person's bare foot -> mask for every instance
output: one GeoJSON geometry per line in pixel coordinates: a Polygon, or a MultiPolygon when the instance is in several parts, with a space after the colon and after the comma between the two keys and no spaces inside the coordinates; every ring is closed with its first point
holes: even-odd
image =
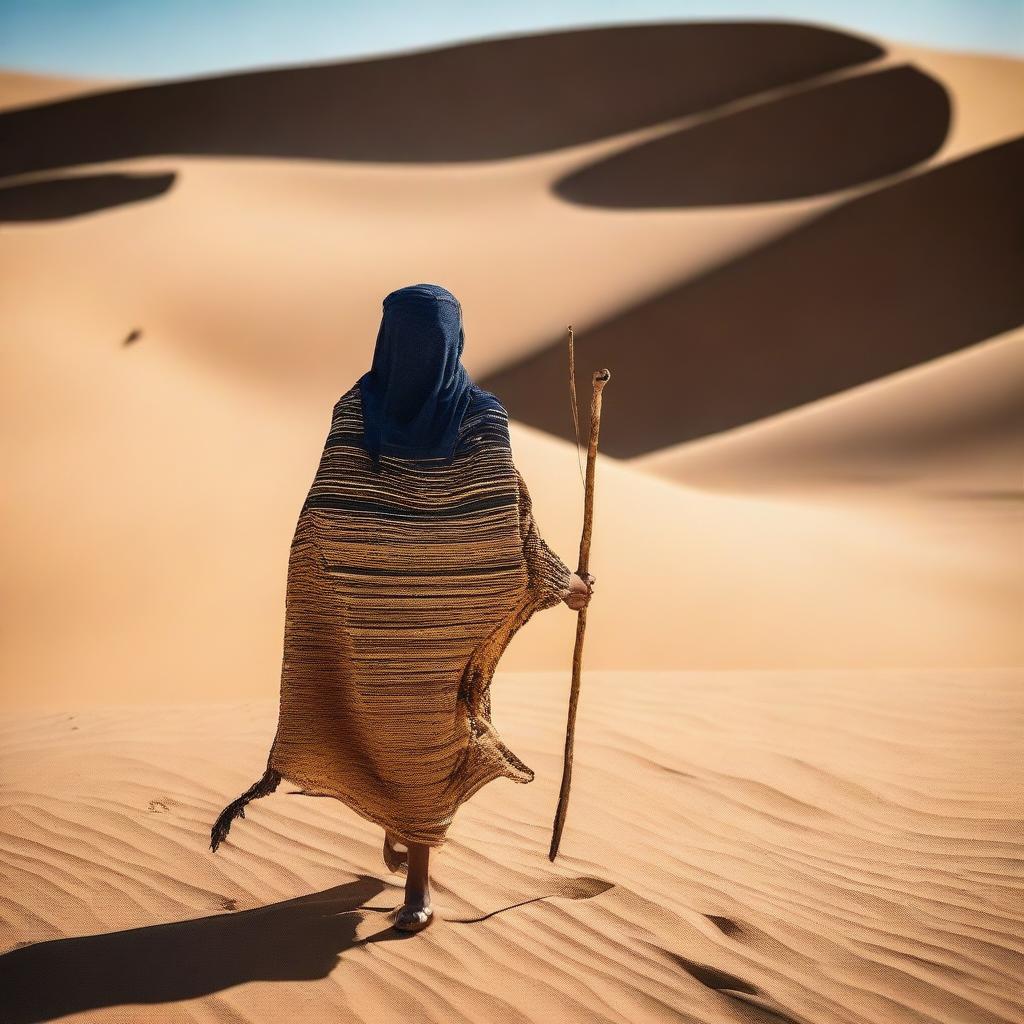
{"type": "Polygon", "coordinates": [[[396,918],[394,927],[400,930],[412,932],[421,930],[427,927],[433,920],[433,909],[430,905],[419,907],[406,903],[400,910],[396,918]]]}
{"type": "Polygon", "coordinates": [[[389,870],[396,873],[404,873],[403,869],[407,869],[408,863],[408,848],[389,832],[385,829],[385,834],[382,852],[384,861],[389,870]]]}
{"type": "Polygon", "coordinates": [[[394,927],[403,931],[415,932],[424,929],[433,921],[434,913],[430,902],[429,879],[429,846],[416,843],[409,843],[408,872],[405,893],[405,902],[396,917],[394,927]]]}

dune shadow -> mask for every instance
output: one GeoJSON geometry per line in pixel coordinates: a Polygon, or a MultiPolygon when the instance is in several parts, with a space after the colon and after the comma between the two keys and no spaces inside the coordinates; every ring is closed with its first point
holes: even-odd
{"type": "MultiPolygon", "coordinates": [[[[577,334],[576,357],[580,372],[607,365],[614,373],[614,411],[602,423],[602,448],[612,456],[631,457],[751,422],[918,364],[1000,334],[1024,322],[1024,248],[1019,227],[1024,217],[1024,136],[940,166],[846,202],[788,234],[577,334]]],[[[480,379],[479,385],[500,395],[512,418],[570,440],[575,439],[566,407],[565,341],[562,336],[528,358],[480,379]]]]}
{"type": "Polygon", "coordinates": [[[883,52],[876,44],[832,29],[800,24],[739,22],[610,26],[486,40],[380,58],[236,74],[123,88],[0,113],[0,176],[73,165],[164,154],[235,155],[358,161],[422,162],[502,159],[573,145],[704,110],[735,99],[876,58],[883,52]]]}
{"type": "Polygon", "coordinates": [[[337,964],[342,953],[354,946],[360,915],[354,912],[384,889],[383,881],[362,875],[354,881],[318,893],[251,910],[105,934],[43,942],[19,948],[0,956],[0,1018],[7,1024],[29,1024],[96,1008],[171,1002],[199,997],[249,981],[315,980],[326,977],[337,964]]]}
{"type": "Polygon", "coordinates": [[[862,184],[911,167],[935,153],[946,139],[952,105],[942,84],[912,66],[903,66],[841,80],[765,102],[646,142],[579,169],[555,183],[555,194],[578,204],[616,208],[708,206],[765,202],[805,197],[862,184]]]}
{"type": "Polygon", "coordinates": [[[69,176],[0,187],[0,222],[27,222],[65,219],[109,208],[147,200],[163,194],[170,190],[177,178],[174,172],[154,174],[123,174],[113,173],[69,176]]]}

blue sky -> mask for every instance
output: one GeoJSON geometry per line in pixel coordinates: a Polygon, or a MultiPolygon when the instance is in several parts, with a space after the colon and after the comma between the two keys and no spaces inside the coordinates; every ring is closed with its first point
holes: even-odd
{"type": "Polygon", "coordinates": [[[439,0],[381,0],[356,3],[349,0],[0,0],[0,66],[48,73],[102,77],[159,78],[195,75],[234,69],[311,62],[404,50],[481,37],[584,25],[686,19],[776,18],[837,25],[859,32],[941,48],[1024,55],[1024,0],[775,0],[771,2],[669,0],[520,0],[516,4],[439,0]]]}

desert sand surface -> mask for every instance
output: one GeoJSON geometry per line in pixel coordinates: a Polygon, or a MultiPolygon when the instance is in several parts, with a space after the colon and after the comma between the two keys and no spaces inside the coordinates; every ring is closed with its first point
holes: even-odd
{"type": "Polygon", "coordinates": [[[1022,674],[1011,670],[588,672],[580,713],[573,797],[560,853],[554,865],[546,859],[561,757],[561,728],[568,684],[564,673],[502,674],[495,682],[495,717],[508,743],[538,774],[528,787],[499,779],[462,807],[445,847],[434,856],[435,924],[422,935],[401,937],[389,926],[403,883],[380,862],[381,831],[334,802],[276,793],[253,804],[215,856],[207,850],[209,824],[226,794],[241,790],[265,757],[277,709],[265,701],[9,713],[0,718],[3,777],[0,836],[8,878],[0,911],[3,950],[0,979],[9,1024],[52,1019],[179,1021],[351,1020],[356,1021],[622,1021],[887,1024],[1019,1022],[1024,928],[1020,919],[1022,674]]]}
{"type": "Polygon", "coordinates": [[[1019,237],[1024,161],[1024,61],[925,50],[811,26],[729,24],[551,33],[358,61],[173,82],[85,83],[8,73],[0,75],[0,426],[5,436],[0,752],[0,988],[14,1005],[9,1020],[393,1020],[976,1024],[1021,1020],[1020,771],[1024,525],[1021,513],[1024,256],[1019,237]],[[216,856],[206,849],[213,816],[261,773],[275,722],[288,546],[338,398],[369,365],[384,294],[416,280],[444,283],[465,306],[467,369],[509,406],[516,462],[529,482],[542,535],[575,566],[583,497],[568,399],[564,325],[576,326],[577,379],[585,417],[591,369],[609,365],[591,566],[599,581],[589,620],[570,821],[555,865],[546,856],[558,785],[575,616],[562,607],[541,613],[512,641],[493,688],[502,737],[538,774],[531,787],[498,780],[462,807],[434,874],[437,925],[407,940],[388,930],[403,880],[385,872],[378,830],[336,802],[276,794],[253,805],[216,856]]]}

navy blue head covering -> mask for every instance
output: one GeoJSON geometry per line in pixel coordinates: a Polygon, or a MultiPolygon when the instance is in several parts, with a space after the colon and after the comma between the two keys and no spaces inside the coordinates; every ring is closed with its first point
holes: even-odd
{"type": "Polygon", "coordinates": [[[475,387],[460,359],[464,345],[461,304],[446,288],[432,284],[417,284],[398,289],[385,296],[371,369],[359,379],[364,425],[364,445],[376,464],[381,454],[413,459],[452,458],[463,419],[475,387]]]}

